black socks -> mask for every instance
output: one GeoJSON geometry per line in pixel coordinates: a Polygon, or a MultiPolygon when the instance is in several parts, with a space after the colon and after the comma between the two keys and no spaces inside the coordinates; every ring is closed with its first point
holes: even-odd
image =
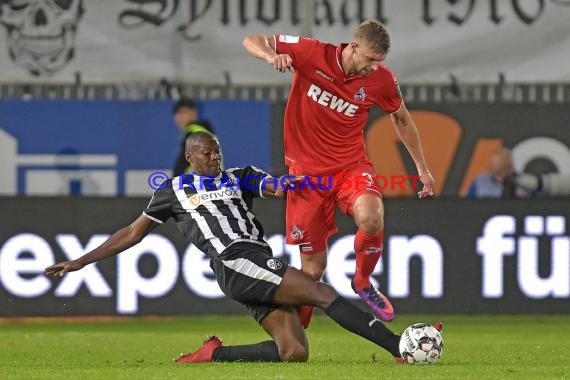
{"type": "Polygon", "coordinates": [[[394,356],[400,356],[399,349],[399,344],[400,336],[395,334],[384,325],[381,321],[377,319],[369,313],[365,312],[345,299],[340,296],[333,301],[325,311],[327,315],[344,328],[376,344],[385,349],[394,356]]]}
{"type": "Polygon", "coordinates": [[[273,340],[247,345],[223,346],[216,349],[213,354],[212,361],[217,362],[281,362],[277,346],[273,340]]]}

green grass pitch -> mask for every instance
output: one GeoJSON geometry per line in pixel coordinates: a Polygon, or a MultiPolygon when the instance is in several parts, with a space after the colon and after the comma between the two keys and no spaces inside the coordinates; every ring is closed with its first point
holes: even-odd
{"type": "Polygon", "coordinates": [[[250,343],[268,339],[265,334],[249,316],[221,316],[154,319],[127,318],[116,321],[82,322],[36,321],[32,323],[0,323],[0,379],[255,379],[524,379],[570,379],[570,316],[435,316],[401,315],[388,325],[394,330],[400,332],[408,325],[419,321],[432,322],[439,320],[444,322],[444,354],[439,362],[431,366],[395,365],[388,354],[371,343],[345,331],[321,314],[315,317],[309,330],[310,358],[307,363],[223,363],[188,365],[181,366],[171,362],[179,353],[195,350],[209,333],[219,335],[227,345],[250,343]]]}

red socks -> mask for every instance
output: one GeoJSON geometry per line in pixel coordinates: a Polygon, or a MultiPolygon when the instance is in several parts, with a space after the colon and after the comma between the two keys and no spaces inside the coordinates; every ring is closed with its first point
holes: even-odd
{"type": "Polygon", "coordinates": [[[309,325],[311,321],[314,309],[314,308],[315,307],[306,305],[307,306],[300,306],[298,307],[298,311],[299,317],[304,328],[304,329],[308,329],[309,325]]]}
{"type": "Polygon", "coordinates": [[[354,248],[356,255],[356,265],[354,281],[356,288],[361,289],[368,287],[370,284],[370,277],[376,266],[382,254],[383,244],[384,228],[376,235],[372,235],[368,234],[359,228],[356,234],[354,244],[354,248]]]}
{"type": "MultiPolygon", "coordinates": [[[[355,237],[354,245],[354,249],[356,253],[356,266],[354,280],[355,288],[362,289],[370,286],[370,277],[374,270],[382,254],[383,244],[384,228],[376,235],[369,235],[359,228],[355,237]]],[[[298,310],[301,321],[306,330],[310,323],[313,312],[313,306],[299,306],[298,310]]]]}

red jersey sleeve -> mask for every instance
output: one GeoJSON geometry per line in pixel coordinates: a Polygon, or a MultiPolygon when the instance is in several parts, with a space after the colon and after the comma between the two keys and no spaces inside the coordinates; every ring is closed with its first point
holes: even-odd
{"type": "Polygon", "coordinates": [[[380,95],[376,101],[376,104],[387,113],[393,113],[400,109],[403,101],[402,95],[398,84],[398,80],[395,74],[387,68],[383,67],[382,73],[381,88],[380,95]]]}
{"type": "Polygon", "coordinates": [[[310,61],[312,53],[319,43],[317,40],[305,37],[286,35],[280,35],[278,34],[274,36],[275,40],[275,49],[278,54],[289,54],[292,59],[292,63],[294,68],[302,67],[305,63],[310,61]]]}

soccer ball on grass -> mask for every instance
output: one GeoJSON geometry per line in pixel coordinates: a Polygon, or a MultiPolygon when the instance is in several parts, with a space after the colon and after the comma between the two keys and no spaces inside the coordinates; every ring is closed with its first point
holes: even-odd
{"type": "Polygon", "coordinates": [[[411,364],[432,364],[438,361],[443,352],[443,340],[441,332],[441,324],[436,324],[436,327],[425,323],[416,323],[405,329],[401,336],[399,346],[399,350],[406,363],[411,364]]]}

